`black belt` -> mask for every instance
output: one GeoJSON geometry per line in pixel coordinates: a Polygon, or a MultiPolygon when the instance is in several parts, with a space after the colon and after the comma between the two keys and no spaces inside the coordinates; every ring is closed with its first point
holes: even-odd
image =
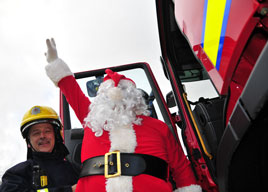
{"type": "Polygon", "coordinates": [[[80,174],[80,178],[82,177],[96,175],[103,175],[107,178],[115,177],[120,175],[131,176],[136,176],[142,174],[147,174],[167,181],[168,173],[168,165],[164,160],[154,156],[142,154],[126,153],[120,153],[118,150],[113,152],[107,153],[103,156],[98,156],[88,159],[83,162],[83,166],[80,174]]]}

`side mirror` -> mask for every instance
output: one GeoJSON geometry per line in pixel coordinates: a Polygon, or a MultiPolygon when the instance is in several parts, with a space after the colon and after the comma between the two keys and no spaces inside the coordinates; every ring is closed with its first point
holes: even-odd
{"type": "Polygon", "coordinates": [[[176,106],[176,104],[173,92],[171,91],[166,95],[166,99],[167,105],[170,109],[171,108],[176,106]]]}
{"type": "Polygon", "coordinates": [[[88,95],[91,97],[95,97],[97,94],[98,89],[103,80],[103,77],[102,76],[98,76],[96,79],[88,81],[86,84],[88,95]]]}

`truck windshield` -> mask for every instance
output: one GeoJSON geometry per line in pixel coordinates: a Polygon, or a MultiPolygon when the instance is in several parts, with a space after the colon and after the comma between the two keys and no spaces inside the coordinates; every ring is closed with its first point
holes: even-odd
{"type": "MultiPolygon", "coordinates": [[[[148,109],[150,110],[151,114],[152,117],[157,118],[163,121],[164,121],[158,105],[154,97],[151,86],[150,85],[145,73],[143,69],[137,68],[138,69],[133,69],[120,72],[119,73],[126,76],[128,78],[132,79],[135,83],[137,88],[141,90],[142,90],[143,93],[148,105],[148,109]]],[[[89,97],[90,101],[93,101],[96,95],[98,88],[99,85],[102,81],[103,77],[102,76],[94,77],[89,77],[78,79],[77,80],[77,81],[85,95],[89,97]]],[[[80,128],[82,127],[74,112],[70,106],[70,115],[71,127],[74,128],[80,128]]]]}

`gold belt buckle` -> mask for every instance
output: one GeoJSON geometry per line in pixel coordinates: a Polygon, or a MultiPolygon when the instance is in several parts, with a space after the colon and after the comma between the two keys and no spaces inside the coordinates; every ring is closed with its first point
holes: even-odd
{"type": "Polygon", "coordinates": [[[121,151],[117,150],[115,151],[109,152],[105,154],[104,159],[105,160],[104,163],[104,174],[105,178],[109,178],[116,177],[121,175],[121,167],[120,152],[121,151]],[[114,174],[109,174],[108,171],[109,166],[108,157],[113,154],[116,154],[117,164],[117,172],[114,174]]]}

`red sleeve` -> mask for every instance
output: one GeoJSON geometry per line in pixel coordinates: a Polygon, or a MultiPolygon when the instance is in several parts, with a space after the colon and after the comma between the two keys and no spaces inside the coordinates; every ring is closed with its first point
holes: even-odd
{"type": "Polygon", "coordinates": [[[84,120],[84,119],[87,115],[89,111],[90,100],[89,99],[83,92],[80,87],[76,80],[73,76],[69,76],[65,77],[59,81],[58,85],[61,91],[64,95],[66,97],[67,101],[71,106],[82,125],[84,120]]]}
{"type": "Polygon", "coordinates": [[[177,143],[174,137],[169,129],[167,127],[167,133],[166,131],[167,136],[166,137],[165,136],[167,145],[166,145],[168,153],[168,161],[171,171],[172,176],[174,180],[176,183],[177,188],[188,186],[192,184],[197,184],[196,181],[193,171],[191,167],[190,162],[186,157],[180,144],[177,143]]]}

